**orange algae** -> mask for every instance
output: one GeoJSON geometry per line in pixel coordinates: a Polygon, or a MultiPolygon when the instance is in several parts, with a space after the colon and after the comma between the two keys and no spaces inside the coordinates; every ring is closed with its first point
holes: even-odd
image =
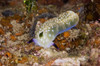
{"type": "Polygon", "coordinates": [[[70,34],[67,30],[67,32],[64,32],[64,37],[67,38],[71,35],[70,34]]]}

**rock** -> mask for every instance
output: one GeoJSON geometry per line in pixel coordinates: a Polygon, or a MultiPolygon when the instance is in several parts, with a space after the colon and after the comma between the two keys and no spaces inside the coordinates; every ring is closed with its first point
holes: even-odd
{"type": "Polygon", "coordinates": [[[10,10],[4,10],[6,11],[2,12],[2,15],[6,17],[11,16],[15,15],[14,14],[14,12],[10,10]]]}
{"type": "Polygon", "coordinates": [[[55,50],[53,50],[49,48],[47,49],[43,49],[39,50],[38,55],[39,53],[40,57],[44,57],[44,59],[49,59],[50,61],[51,58],[62,57],[64,56],[65,57],[69,55],[64,51],[58,52],[55,50]]]}
{"type": "Polygon", "coordinates": [[[46,20],[43,18],[41,18],[40,21],[42,23],[44,23],[46,20]]]}
{"type": "Polygon", "coordinates": [[[29,36],[28,34],[24,34],[22,35],[17,37],[19,41],[20,40],[27,40],[29,36]]]}
{"type": "Polygon", "coordinates": [[[91,0],[82,0],[83,3],[86,4],[91,2],[91,0]]]}
{"type": "Polygon", "coordinates": [[[8,5],[12,6],[16,6],[23,2],[23,0],[0,0],[0,6],[10,6],[8,5]]]}
{"type": "Polygon", "coordinates": [[[100,0],[94,0],[95,3],[99,3],[100,5],[100,0]]]}
{"type": "Polygon", "coordinates": [[[25,32],[18,32],[20,33],[15,33],[16,36],[20,36],[25,32]]]}
{"type": "Polygon", "coordinates": [[[54,5],[61,6],[65,4],[63,3],[67,3],[68,0],[39,0],[37,1],[39,4],[46,5],[51,5],[49,4],[54,5]]]}
{"type": "Polygon", "coordinates": [[[81,57],[77,58],[78,57],[74,58],[76,57],[70,57],[66,58],[60,58],[55,60],[51,65],[52,66],[52,65],[55,66],[80,66],[81,62],[81,61],[85,61],[86,60],[85,57],[81,57]]]}
{"type": "Polygon", "coordinates": [[[27,66],[27,64],[24,64],[18,63],[17,66],[27,66]]]}
{"type": "Polygon", "coordinates": [[[34,66],[39,66],[39,64],[35,62],[33,65],[34,66]]]}
{"type": "Polygon", "coordinates": [[[14,33],[18,33],[22,31],[24,31],[24,29],[23,24],[20,24],[15,21],[17,20],[12,20],[14,21],[11,21],[12,26],[13,24],[13,31],[14,33]]]}
{"type": "Polygon", "coordinates": [[[100,50],[96,48],[92,48],[91,51],[90,57],[93,59],[97,59],[99,55],[99,52],[100,50]]]}

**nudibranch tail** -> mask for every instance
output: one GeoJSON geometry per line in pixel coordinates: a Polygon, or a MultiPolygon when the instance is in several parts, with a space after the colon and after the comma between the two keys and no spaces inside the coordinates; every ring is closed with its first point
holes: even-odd
{"type": "Polygon", "coordinates": [[[35,38],[33,40],[36,44],[45,48],[47,48],[54,44],[53,41],[56,37],[58,35],[64,32],[69,30],[78,24],[79,18],[79,16],[75,13],[72,11],[69,11],[65,12],[61,14],[57,17],[50,19],[41,25],[39,29],[35,31],[35,38]]]}

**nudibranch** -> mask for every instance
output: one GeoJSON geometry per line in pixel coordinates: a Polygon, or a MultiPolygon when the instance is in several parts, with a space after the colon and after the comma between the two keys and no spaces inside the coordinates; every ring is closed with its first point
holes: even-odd
{"type": "Polygon", "coordinates": [[[54,44],[53,41],[56,37],[58,35],[64,32],[69,30],[73,27],[77,25],[79,21],[79,16],[77,15],[78,14],[72,11],[67,11],[63,13],[59,15],[59,16],[48,20],[40,26],[38,30],[35,31],[35,38],[34,36],[33,40],[35,43],[35,44],[45,48],[47,48],[54,44]]]}

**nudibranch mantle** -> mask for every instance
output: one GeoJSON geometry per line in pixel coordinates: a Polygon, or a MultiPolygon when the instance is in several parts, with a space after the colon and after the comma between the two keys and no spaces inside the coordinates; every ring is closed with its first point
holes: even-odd
{"type": "Polygon", "coordinates": [[[36,44],[42,47],[47,48],[51,46],[52,44],[53,46],[53,41],[56,37],[58,35],[64,32],[69,30],[73,27],[77,25],[79,21],[79,15],[78,17],[77,13],[75,13],[72,11],[67,11],[61,14],[57,17],[50,19],[41,25],[38,30],[35,31],[35,38],[33,38],[33,40],[35,43],[36,44]]]}

